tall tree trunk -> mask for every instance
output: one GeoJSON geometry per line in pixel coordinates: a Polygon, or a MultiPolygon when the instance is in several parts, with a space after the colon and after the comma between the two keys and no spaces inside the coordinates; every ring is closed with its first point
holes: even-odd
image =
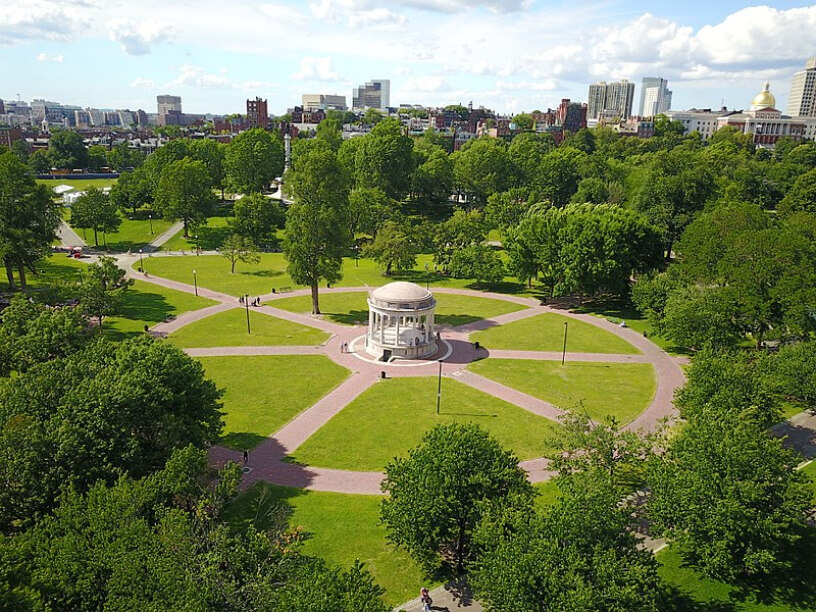
{"type": "Polygon", "coordinates": [[[96,226],[95,225],[93,229],[94,235],[94,244],[97,248],[98,246],[98,235],[96,226]]]}
{"type": "Polygon", "coordinates": [[[10,291],[15,291],[15,284],[13,272],[13,266],[10,258],[4,258],[4,263],[5,267],[10,291]]]}
{"type": "Polygon", "coordinates": [[[311,285],[312,309],[312,314],[320,314],[318,292],[318,281],[314,280],[311,285]]]}
{"type": "Polygon", "coordinates": [[[465,538],[465,525],[463,521],[460,521],[459,528],[459,532],[457,542],[457,549],[456,553],[457,561],[457,574],[461,574],[463,569],[464,542],[465,538]]]}
{"type": "Polygon", "coordinates": [[[234,273],[235,263],[236,265],[236,261],[235,259],[231,259],[231,273],[234,273]]]}
{"type": "Polygon", "coordinates": [[[187,220],[187,218],[183,219],[183,237],[185,238],[189,238],[187,220]]]}
{"type": "Polygon", "coordinates": [[[22,290],[25,290],[27,286],[26,278],[25,265],[24,261],[20,258],[18,261],[18,271],[20,282],[20,286],[22,290]]]}

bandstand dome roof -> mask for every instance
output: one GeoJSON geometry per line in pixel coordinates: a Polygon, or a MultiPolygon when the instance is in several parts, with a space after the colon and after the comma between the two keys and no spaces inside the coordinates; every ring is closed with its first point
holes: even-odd
{"type": "Polygon", "coordinates": [[[428,299],[432,297],[432,293],[428,290],[414,283],[401,281],[393,282],[373,290],[370,295],[374,299],[392,302],[420,302],[428,299]]]}

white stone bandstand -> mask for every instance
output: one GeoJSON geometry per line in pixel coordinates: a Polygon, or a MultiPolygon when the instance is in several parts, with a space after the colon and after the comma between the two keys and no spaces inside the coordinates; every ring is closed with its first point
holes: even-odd
{"type": "Polygon", "coordinates": [[[369,324],[366,336],[366,349],[368,353],[379,358],[423,359],[437,352],[436,338],[434,330],[434,314],[436,301],[431,292],[414,283],[404,282],[394,282],[371,291],[368,299],[369,313],[369,324]]]}

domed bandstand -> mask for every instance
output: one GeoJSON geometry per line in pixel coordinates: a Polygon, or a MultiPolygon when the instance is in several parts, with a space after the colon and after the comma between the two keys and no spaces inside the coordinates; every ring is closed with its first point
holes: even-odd
{"type": "Polygon", "coordinates": [[[436,337],[434,331],[434,315],[436,300],[430,291],[410,282],[394,282],[371,291],[367,301],[369,308],[369,325],[366,337],[366,351],[384,361],[388,361],[394,358],[409,359],[421,359],[434,354],[437,350],[436,337]]]}

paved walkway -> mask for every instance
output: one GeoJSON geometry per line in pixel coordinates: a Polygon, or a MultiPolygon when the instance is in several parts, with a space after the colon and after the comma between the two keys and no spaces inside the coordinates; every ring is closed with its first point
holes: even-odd
{"type": "Polygon", "coordinates": [[[57,230],[57,234],[63,247],[86,246],[85,240],[80,237],[68,224],[64,219],[61,219],[57,230]]]}
{"type": "Polygon", "coordinates": [[[159,249],[163,245],[171,239],[180,231],[183,229],[183,222],[174,222],[169,228],[153,239],[145,249],[146,250],[154,251],[159,249]]]}

